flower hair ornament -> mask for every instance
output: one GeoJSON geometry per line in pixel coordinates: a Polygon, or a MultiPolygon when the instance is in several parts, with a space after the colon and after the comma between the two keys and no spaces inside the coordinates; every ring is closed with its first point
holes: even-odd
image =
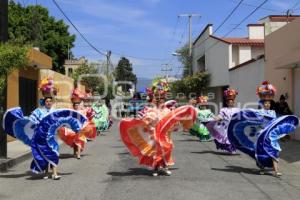
{"type": "Polygon", "coordinates": [[[268,81],[265,81],[263,82],[262,83],[259,87],[257,87],[256,95],[257,94],[261,100],[270,100],[274,99],[274,97],[276,93],[276,88],[268,81]]]}
{"type": "Polygon", "coordinates": [[[238,95],[238,91],[237,90],[231,89],[228,88],[228,89],[224,91],[224,96],[226,100],[235,100],[236,96],[238,95]]]}
{"type": "Polygon", "coordinates": [[[43,97],[52,97],[57,95],[58,91],[58,87],[55,86],[53,78],[49,77],[47,78],[45,78],[41,80],[39,87],[39,89],[42,93],[43,97]]]}
{"type": "Polygon", "coordinates": [[[208,102],[209,99],[208,96],[201,96],[198,98],[198,102],[201,104],[204,104],[208,102]]]}
{"type": "Polygon", "coordinates": [[[156,98],[165,98],[165,96],[169,91],[170,90],[168,82],[166,80],[158,78],[153,81],[151,87],[146,89],[147,94],[150,98],[150,99],[155,97],[156,98]]]}

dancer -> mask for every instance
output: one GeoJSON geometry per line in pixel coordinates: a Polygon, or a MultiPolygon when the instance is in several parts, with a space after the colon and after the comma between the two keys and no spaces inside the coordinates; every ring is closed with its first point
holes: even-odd
{"type": "Polygon", "coordinates": [[[97,133],[96,132],[96,127],[93,121],[94,112],[92,108],[82,108],[81,104],[84,97],[85,97],[77,88],[73,90],[71,100],[73,104],[73,109],[83,114],[87,117],[87,120],[83,127],[78,134],[67,128],[63,127],[59,129],[59,136],[62,141],[63,141],[74,150],[74,155],[77,159],[81,159],[81,153],[84,149],[87,142],[87,138],[92,139],[96,138],[97,133]]]}
{"type": "Polygon", "coordinates": [[[173,129],[179,121],[186,120],[191,122],[189,123],[184,123],[191,126],[196,117],[196,113],[194,108],[190,106],[184,106],[171,111],[165,107],[165,94],[168,90],[167,82],[157,81],[153,83],[152,88],[148,89],[147,92],[152,106],[147,107],[139,114],[139,118],[125,118],[120,123],[120,132],[122,140],[129,150],[131,154],[139,159],[139,163],[152,168],[153,170],[152,176],[164,175],[171,176],[171,171],[167,168],[175,163],[174,162],[171,155],[173,150],[173,144],[170,136],[173,129]]]}
{"type": "Polygon", "coordinates": [[[224,91],[224,96],[226,100],[227,106],[227,107],[221,109],[219,114],[220,115],[216,116],[216,121],[208,122],[207,127],[213,138],[216,145],[217,150],[221,150],[227,152],[231,154],[235,154],[236,152],[236,148],[232,145],[228,139],[227,132],[228,125],[231,119],[232,115],[240,110],[239,108],[234,107],[235,103],[235,99],[238,94],[239,93],[235,90],[231,89],[228,89],[224,91]]]}
{"type": "Polygon", "coordinates": [[[76,131],[80,130],[86,118],[79,113],[65,109],[56,110],[52,109],[52,100],[57,91],[54,87],[53,79],[49,78],[42,80],[40,88],[44,97],[41,102],[45,104],[42,107],[35,110],[30,117],[24,117],[22,110],[18,107],[7,110],[3,119],[3,127],[6,133],[20,140],[25,144],[31,147],[33,158],[31,165],[31,170],[36,173],[47,173],[44,178],[48,178],[48,171],[49,167],[52,168],[52,179],[57,180],[61,178],[58,174],[57,169],[59,160],[58,145],[55,139],[55,135],[58,128],[62,126],[68,125],[72,130],[76,131]]]}
{"type": "Polygon", "coordinates": [[[100,135],[100,133],[107,130],[110,126],[109,111],[107,107],[103,101],[101,100],[97,100],[97,101],[93,103],[92,107],[95,112],[95,115],[93,120],[96,126],[98,135],[100,135]]]}
{"type": "Polygon", "coordinates": [[[282,175],[279,169],[279,153],[281,150],[279,143],[279,139],[294,131],[299,123],[299,119],[295,116],[289,115],[277,117],[274,110],[270,110],[272,101],[275,95],[276,89],[268,81],[264,81],[261,86],[258,87],[257,93],[262,103],[262,109],[256,110],[243,110],[233,116],[228,128],[228,133],[229,139],[238,149],[247,154],[256,160],[257,165],[260,169],[261,174],[265,174],[265,168],[272,168],[274,176],[278,177],[282,175]]]}
{"type": "Polygon", "coordinates": [[[206,107],[208,101],[208,97],[206,96],[200,96],[198,99],[199,104],[200,108],[196,107],[197,113],[197,120],[190,130],[190,134],[194,136],[197,136],[201,142],[204,142],[211,141],[211,137],[209,132],[207,128],[206,129],[206,125],[209,121],[213,121],[214,119],[214,115],[211,111],[211,110],[206,107]]]}

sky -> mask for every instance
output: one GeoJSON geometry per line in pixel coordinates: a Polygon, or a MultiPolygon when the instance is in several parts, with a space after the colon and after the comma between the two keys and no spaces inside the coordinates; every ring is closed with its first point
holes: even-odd
{"type": "MultiPolygon", "coordinates": [[[[184,17],[178,17],[178,15],[188,13],[200,14],[202,16],[193,18],[192,23],[192,31],[194,40],[199,35],[204,27],[209,23],[213,23],[216,28],[241,0],[56,0],[67,15],[78,28],[93,45],[102,51],[112,50],[112,62],[116,65],[121,56],[127,57],[133,64],[133,68],[138,77],[148,78],[152,78],[165,73],[161,71],[163,64],[169,63],[172,68],[171,75],[180,75],[182,71],[181,63],[171,54],[188,42],[188,19],[184,17]]],[[[230,34],[229,37],[242,36],[247,37],[247,24],[256,22],[263,17],[270,15],[284,14],[289,9],[293,8],[293,14],[300,14],[300,0],[269,0],[264,6],[253,15],[244,23],[230,34]]],[[[231,17],[216,34],[221,37],[234,28],[241,20],[255,9],[255,7],[265,0],[244,0],[242,4],[231,17]]],[[[76,35],[75,47],[71,50],[76,57],[84,56],[91,61],[105,60],[105,58],[89,47],[79,35],[74,28],[70,26],[69,32],[76,35]]],[[[62,19],[69,24],[61,13],[55,6],[51,0],[16,0],[25,6],[32,4],[38,4],[48,8],[51,15],[58,19],[62,19]]]]}

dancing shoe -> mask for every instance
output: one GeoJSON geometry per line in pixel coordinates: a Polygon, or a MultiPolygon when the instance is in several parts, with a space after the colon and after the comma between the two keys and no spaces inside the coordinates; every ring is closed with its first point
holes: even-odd
{"type": "Polygon", "coordinates": [[[61,176],[56,175],[52,175],[52,179],[55,180],[60,180],[61,176]]]}

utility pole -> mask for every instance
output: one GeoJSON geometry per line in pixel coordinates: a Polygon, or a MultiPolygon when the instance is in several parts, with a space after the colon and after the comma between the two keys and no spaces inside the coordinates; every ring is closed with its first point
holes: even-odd
{"type": "MultiPolygon", "coordinates": [[[[192,18],[195,17],[201,17],[201,15],[199,14],[180,14],[179,17],[188,17],[189,23],[189,57],[192,58],[192,18]]],[[[192,65],[189,70],[189,74],[192,75],[192,65]]]]}
{"type": "MultiPolygon", "coordinates": [[[[8,38],[8,0],[0,0],[0,43],[4,43],[7,42],[8,38]]],[[[0,158],[7,158],[7,136],[4,132],[2,125],[0,125],[0,158]]],[[[6,103],[7,93],[7,89],[5,84],[4,92],[4,98],[3,105],[0,105],[0,119],[2,123],[3,116],[7,106],[6,103]]],[[[7,76],[5,79],[5,83],[7,82],[7,76]]]]}
{"type": "Polygon", "coordinates": [[[108,79],[109,73],[109,68],[111,53],[112,53],[110,50],[106,52],[106,63],[107,61],[106,66],[106,75],[108,79]]]}
{"type": "Polygon", "coordinates": [[[161,65],[166,67],[161,69],[162,72],[166,72],[166,80],[168,83],[169,73],[170,72],[172,71],[172,67],[168,64],[163,64],[161,65]]]}

